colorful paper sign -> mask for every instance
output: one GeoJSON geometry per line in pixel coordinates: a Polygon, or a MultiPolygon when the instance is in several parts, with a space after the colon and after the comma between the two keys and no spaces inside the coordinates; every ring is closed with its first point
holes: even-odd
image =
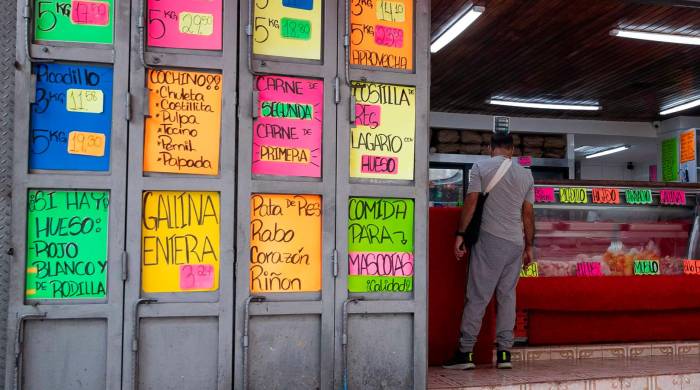
{"type": "Polygon", "coordinates": [[[352,91],[357,103],[355,114],[355,126],[351,129],[350,162],[350,177],[363,178],[408,180],[414,179],[415,129],[415,87],[408,87],[367,82],[352,82],[352,91]]]}
{"type": "Polygon", "coordinates": [[[357,198],[350,198],[349,207],[348,246],[348,261],[349,267],[348,286],[349,292],[401,292],[412,291],[412,280],[414,272],[414,201],[410,199],[380,198],[357,198]]]}
{"type": "Polygon", "coordinates": [[[649,167],[649,181],[654,182],[658,181],[658,172],[657,165],[652,165],[650,166],[649,167]]]}
{"type": "Polygon", "coordinates": [[[601,269],[601,262],[577,262],[576,275],[579,276],[603,276],[601,269]]]}
{"type": "Polygon", "coordinates": [[[323,121],[323,80],[275,76],[257,76],[256,87],[259,96],[258,107],[259,114],[253,125],[253,154],[252,173],[264,175],[321,177],[323,121]]]}
{"type": "Polygon", "coordinates": [[[648,189],[629,189],[625,191],[625,198],[627,204],[651,204],[653,201],[652,192],[648,189]]]}
{"type": "Polygon", "coordinates": [[[257,55],[315,60],[321,60],[321,47],[323,27],[322,22],[322,0],[259,0],[254,2],[253,32],[253,53],[257,55]]]}
{"type": "Polygon", "coordinates": [[[211,192],[145,191],[142,198],[141,282],[143,291],[149,293],[160,293],[193,291],[214,291],[218,289],[220,260],[220,201],[218,192],[211,192]]]}
{"type": "Polygon", "coordinates": [[[696,129],[692,129],[681,133],[680,138],[680,162],[683,163],[690,161],[696,160],[696,129]]]}
{"type": "Polygon", "coordinates": [[[551,203],[555,202],[555,193],[554,188],[550,187],[537,187],[534,189],[535,197],[535,203],[551,203]]]}
{"type": "Polygon", "coordinates": [[[658,260],[634,260],[634,275],[660,275],[660,268],[658,260]]]}
{"type": "Polygon", "coordinates": [[[148,69],[148,80],[150,116],[145,119],[144,152],[144,171],[186,174],[217,175],[219,171],[219,161],[221,122],[222,77],[219,73],[187,72],[165,69],[148,69]]]}
{"type": "Polygon", "coordinates": [[[588,203],[587,191],[585,188],[569,187],[563,187],[559,189],[560,203],[580,204],[584,204],[588,203]]]}
{"type": "Polygon", "coordinates": [[[104,156],[106,140],[105,134],[85,132],[73,131],[69,133],[68,140],[68,153],[82,155],[99,157],[104,156]]]}
{"type": "Polygon", "coordinates": [[[521,269],[520,273],[520,277],[539,277],[538,263],[534,262],[532,262],[522,269],[521,269]]]}
{"type": "Polygon", "coordinates": [[[204,50],[222,50],[222,0],[191,0],[187,1],[171,0],[148,0],[147,29],[148,35],[147,42],[148,46],[157,47],[204,50]]]}
{"type": "Polygon", "coordinates": [[[61,191],[29,190],[28,195],[26,273],[25,299],[98,299],[106,297],[108,261],[109,192],[105,191],[61,191]]]}
{"type": "Polygon", "coordinates": [[[684,191],[680,190],[660,190],[660,203],[664,205],[669,205],[686,206],[686,195],[684,191]]]}
{"type": "Polygon", "coordinates": [[[684,274],[689,275],[700,275],[700,260],[684,260],[683,263],[683,270],[684,274]]]}
{"type": "Polygon", "coordinates": [[[29,169],[34,170],[109,171],[112,118],[112,102],[113,76],[111,67],[50,63],[40,63],[33,66],[33,72],[36,77],[36,90],[35,101],[31,107],[31,114],[29,144],[29,169]],[[104,143],[98,148],[104,152],[98,153],[93,149],[88,153],[75,153],[75,144],[70,143],[75,139],[70,137],[71,132],[98,134],[102,134],[104,143]]]}
{"type": "Polygon", "coordinates": [[[679,163],[678,148],[678,138],[674,137],[663,141],[662,140],[661,149],[662,171],[662,181],[666,182],[670,182],[678,180],[679,163]]]}
{"type": "Polygon", "coordinates": [[[350,62],[354,65],[366,67],[412,71],[414,66],[413,61],[413,0],[380,0],[376,1],[354,0],[350,6],[350,62]]]}
{"type": "Polygon", "coordinates": [[[249,280],[250,291],[254,293],[295,292],[316,292],[321,290],[322,254],[322,198],[317,195],[255,194],[251,197],[250,248],[250,271],[249,280]]]}
{"type": "Polygon", "coordinates": [[[74,0],[35,0],[33,9],[34,37],[35,41],[59,41],[81,43],[113,44],[113,23],[114,5],[113,0],[96,1],[74,0]]]}
{"type": "Polygon", "coordinates": [[[528,167],[532,166],[533,163],[532,158],[531,156],[520,156],[522,157],[518,157],[518,164],[522,166],[523,167],[528,167]]]}
{"type": "Polygon", "coordinates": [[[620,191],[615,188],[592,188],[592,202],[598,204],[620,204],[620,191]]]}

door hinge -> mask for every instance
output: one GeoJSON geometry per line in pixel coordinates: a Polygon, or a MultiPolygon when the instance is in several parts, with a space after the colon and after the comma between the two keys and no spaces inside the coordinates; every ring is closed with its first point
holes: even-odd
{"type": "Polygon", "coordinates": [[[146,118],[151,116],[150,109],[150,89],[146,88],[144,88],[144,92],[142,96],[144,96],[143,105],[143,114],[146,118]]]}
{"type": "Polygon", "coordinates": [[[356,127],[356,100],[355,96],[351,93],[349,101],[350,105],[349,110],[349,117],[350,127],[352,128],[356,127]]]}
{"type": "Polygon", "coordinates": [[[338,253],[336,249],[333,250],[332,258],[333,276],[334,278],[338,276],[338,253]]]}
{"type": "Polygon", "coordinates": [[[131,95],[128,91],[125,95],[125,118],[128,123],[131,119],[131,95]]]}
{"type": "Polygon", "coordinates": [[[29,103],[32,104],[36,102],[36,90],[37,76],[34,74],[30,74],[30,83],[29,88],[30,86],[29,97],[29,103]]]}
{"type": "Polygon", "coordinates": [[[259,104],[259,91],[254,90],[252,93],[252,100],[251,115],[253,119],[257,119],[258,117],[259,112],[258,108],[259,104]]]}
{"type": "Polygon", "coordinates": [[[121,277],[122,281],[124,281],[128,280],[128,253],[125,251],[123,251],[121,257],[121,277]]]}
{"type": "Polygon", "coordinates": [[[338,76],[336,76],[334,80],[334,93],[335,103],[336,105],[340,103],[341,98],[340,87],[340,80],[338,76]]]}

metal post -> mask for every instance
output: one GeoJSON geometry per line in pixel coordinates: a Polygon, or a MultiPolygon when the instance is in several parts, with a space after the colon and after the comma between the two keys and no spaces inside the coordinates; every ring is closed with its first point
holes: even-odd
{"type": "Polygon", "coordinates": [[[247,369],[248,357],[248,351],[249,341],[248,337],[249,327],[249,307],[251,302],[264,302],[266,297],[258,296],[249,296],[244,303],[244,323],[242,339],[243,355],[242,369],[243,375],[243,387],[242,385],[243,390],[248,390],[248,373],[247,369]]]}
{"type": "Polygon", "coordinates": [[[347,299],[343,302],[342,313],[342,338],[341,342],[342,344],[343,363],[342,367],[343,373],[343,389],[347,390],[348,386],[347,380],[348,376],[348,363],[347,350],[348,336],[347,332],[348,324],[348,316],[347,305],[350,303],[356,303],[365,299],[360,296],[347,299]]]}

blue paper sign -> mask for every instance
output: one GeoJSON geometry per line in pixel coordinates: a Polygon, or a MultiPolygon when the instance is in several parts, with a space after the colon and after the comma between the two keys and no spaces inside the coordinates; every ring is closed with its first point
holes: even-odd
{"type": "Polygon", "coordinates": [[[284,7],[301,9],[306,10],[312,10],[313,8],[313,0],[283,0],[282,4],[283,4],[284,7]]]}
{"type": "Polygon", "coordinates": [[[109,171],[112,112],[113,71],[111,67],[73,64],[42,63],[33,65],[33,72],[36,78],[36,96],[31,108],[31,121],[29,139],[29,170],[109,171]]]}

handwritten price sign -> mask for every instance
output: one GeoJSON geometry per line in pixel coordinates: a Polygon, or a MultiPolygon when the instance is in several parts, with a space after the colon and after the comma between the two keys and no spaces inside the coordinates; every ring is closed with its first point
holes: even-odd
{"type": "Polygon", "coordinates": [[[555,202],[555,193],[554,188],[550,187],[535,187],[535,203],[550,203],[555,202]]]}
{"type": "Polygon", "coordinates": [[[350,64],[366,67],[405,70],[413,70],[413,1],[407,0],[352,0],[350,8],[350,26],[351,30],[350,43],[350,64]]]}
{"type": "Polygon", "coordinates": [[[631,204],[651,204],[653,201],[651,190],[647,189],[629,189],[625,191],[626,203],[631,204]]]}
{"type": "Polygon", "coordinates": [[[560,199],[561,203],[584,204],[588,203],[587,192],[585,188],[578,188],[572,187],[568,188],[564,187],[559,190],[560,199]]]}
{"type": "Polygon", "coordinates": [[[37,41],[56,41],[103,44],[113,44],[113,0],[99,1],[73,0],[34,0],[33,14],[34,28],[34,36],[37,41]]]}
{"type": "Polygon", "coordinates": [[[665,205],[669,205],[686,206],[686,195],[684,191],[680,190],[660,190],[660,200],[661,204],[665,205]]]}
{"type": "Polygon", "coordinates": [[[322,0],[259,0],[254,2],[253,49],[254,54],[259,55],[317,60],[321,60],[321,37],[322,27],[321,20],[322,0]]]}
{"type": "Polygon", "coordinates": [[[592,191],[592,202],[598,204],[620,204],[620,193],[618,189],[612,188],[593,188],[592,191]]]}
{"type": "Polygon", "coordinates": [[[174,0],[148,0],[147,28],[148,34],[148,45],[155,47],[177,48],[203,50],[222,50],[222,0],[190,0],[186,1],[174,0]]]}

